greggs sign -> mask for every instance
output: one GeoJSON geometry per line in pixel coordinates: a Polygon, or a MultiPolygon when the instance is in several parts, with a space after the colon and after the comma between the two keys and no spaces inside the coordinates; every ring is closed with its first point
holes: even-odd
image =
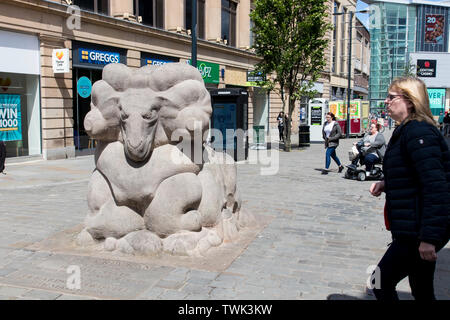
{"type": "Polygon", "coordinates": [[[53,72],[56,73],[65,73],[70,71],[69,60],[69,49],[54,49],[52,53],[52,58],[53,72]]]}
{"type": "Polygon", "coordinates": [[[80,48],[79,51],[79,62],[81,63],[85,63],[102,65],[106,65],[110,63],[120,63],[120,53],[102,51],[96,50],[86,49],[80,48]]]}

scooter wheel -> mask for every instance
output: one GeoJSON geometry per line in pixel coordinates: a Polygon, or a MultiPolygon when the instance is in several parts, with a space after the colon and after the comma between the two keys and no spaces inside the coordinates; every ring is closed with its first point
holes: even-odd
{"type": "Polygon", "coordinates": [[[359,172],[357,177],[358,181],[364,181],[366,180],[366,176],[365,172],[361,171],[362,172],[359,172]]]}

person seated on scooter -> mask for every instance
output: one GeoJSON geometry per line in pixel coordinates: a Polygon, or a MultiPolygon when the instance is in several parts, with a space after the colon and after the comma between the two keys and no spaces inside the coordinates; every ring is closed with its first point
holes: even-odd
{"type": "Polygon", "coordinates": [[[366,174],[369,176],[373,168],[374,164],[382,160],[386,149],[386,143],[383,134],[379,133],[381,126],[382,125],[373,123],[370,126],[370,130],[359,142],[355,144],[359,152],[359,156],[352,161],[352,166],[355,170],[359,159],[366,167],[366,174]]]}

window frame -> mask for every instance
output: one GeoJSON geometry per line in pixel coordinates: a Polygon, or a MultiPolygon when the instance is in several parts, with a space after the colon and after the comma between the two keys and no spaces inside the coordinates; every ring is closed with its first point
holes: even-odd
{"type": "MultiPolygon", "coordinates": [[[[205,27],[206,7],[206,1],[204,0],[197,0],[197,31],[198,29],[197,37],[201,39],[205,39],[206,37],[205,27]]],[[[187,2],[189,1],[191,4],[191,14],[192,12],[192,0],[188,0],[184,0],[184,26],[186,31],[190,29],[192,33],[192,21],[190,21],[191,25],[191,28],[188,28],[188,18],[187,9],[188,7],[187,2]]],[[[192,13],[189,18],[192,19],[192,13]]]]}
{"type": "MultiPolygon", "coordinates": [[[[164,14],[165,16],[165,1],[163,0],[151,0],[153,9],[152,12],[153,13],[152,20],[152,24],[148,24],[143,21],[142,22],[143,25],[154,27],[160,29],[164,29],[165,19],[164,14]]],[[[143,16],[139,11],[139,1],[141,0],[133,0],[133,13],[136,17],[137,18],[139,16],[143,17],[143,16]]]]}
{"type": "Polygon", "coordinates": [[[229,19],[228,32],[229,39],[226,39],[228,46],[236,47],[237,37],[237,19],[238,3],[233,0],[221,0],[221,36],[222,40],[225,40],[224,35],[224,30],[223,26],[224,12],[228,15],[229,19]],[[224,4],[225,1],[229,3],[227,8],[224,4]],[[234,5],[234,10],[233,8],[234,5]]]}
{"type": "Polygon", "coordinates": [[[111,0],[105,0],[104,1],[106,1],[107,9],[105,10],[106,12],[98,12],[99,2],[103,1],[103,0],[93,0],[94,3],[92,11],[90,8],[82,8],[78,2],[79,1],[75,0],[73,2],[73,5],[77,6],[82,10],[95,13],[97,14],[101,14],[109,16],[111,15],[111,0]]]}

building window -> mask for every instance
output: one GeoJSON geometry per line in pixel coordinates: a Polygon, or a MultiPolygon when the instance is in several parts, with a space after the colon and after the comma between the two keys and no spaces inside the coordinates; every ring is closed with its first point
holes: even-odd
{"type": "Polygon", "coordinates": [[[133,9],[135,16],[139,16],[142,17],[142,23],[145,25],[151,26],[159,28],[164,28],[164,0],[134,0],[133,5],[134,9],[133,9]]]}
{"type": "MultiPolygon", "coordinates": [[[[250,37],[249,41],[250,47],[253,47],[254,43],[254,38],[255,38],[253,30],[254,26],[254,22],[251,18],[250,20],[250,37]]],[[[252,9],[251,12],[253,11],[252,9]]]]}
{"type": "Polygon", "coordinates": [[[73,4],[77,6],[81,9],[94,12],[106,15],[109,15],[109,0],[73,0],[73,4]]]}
{"type": "Polygon", "coordinates": [[[234,1],[228,0],[222,0],[221,23],[221,37],[224,41],[224,43],[226,39],[226,44],[232,46],[236,46],[236,13],[237,5],[234,1]]]}
{"type": "MultiPolygon", "coordinates": [[[[205,39],[205,0],[197,0],[197,34],[198,38],[205,39]]],[[[185,0],[185,29],[188,30],[192,30],[192,0],[185,0]]]]}

